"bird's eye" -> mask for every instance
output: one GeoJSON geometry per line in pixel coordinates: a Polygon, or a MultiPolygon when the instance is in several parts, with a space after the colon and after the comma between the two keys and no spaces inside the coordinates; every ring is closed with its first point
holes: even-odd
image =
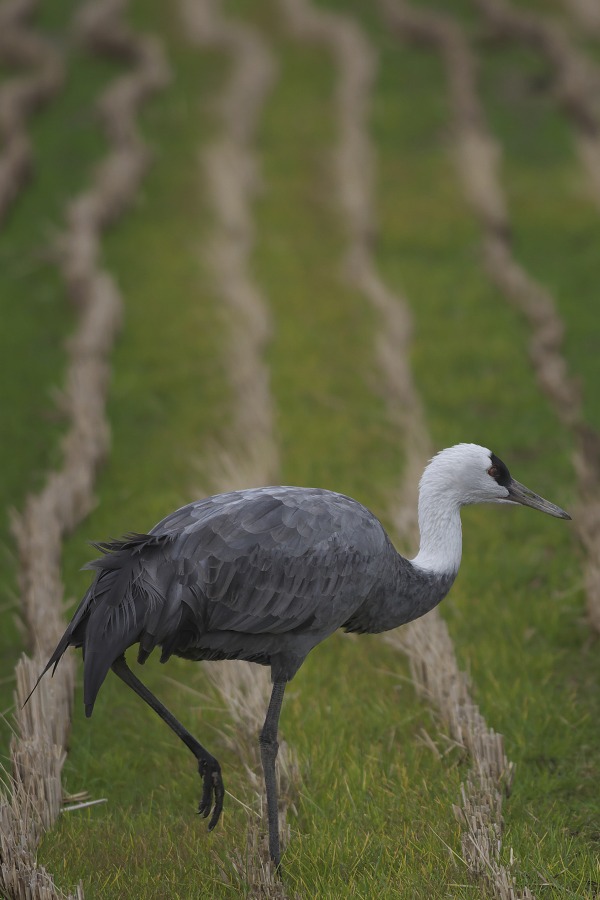
{"type": "Polygon", "coordinates": [[[500,470],[497,466],[493,465],[488,470],[488,474],[493,478],[497,478],[500,474],[500,470]]]}

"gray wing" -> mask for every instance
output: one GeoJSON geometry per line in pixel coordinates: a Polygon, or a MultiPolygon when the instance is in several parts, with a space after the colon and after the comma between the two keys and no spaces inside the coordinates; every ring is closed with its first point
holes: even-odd
{"type": "Polygon", "coordinates": [[[88,564],[97,573],[46,668],[56,664],[69,645],[84,647],[84,696],[87,715],[91,714],[95,698],[110,666],[130,645],[139,642],[138,660],[142,663],[158,644],[162,647],[162,660],[174,653],[196,659],[243,658],[277,666],[276,677],[290,679],[310,648],[349,619],[367,597],[379,574],[387,540],[379,521],[361,505],[341,495],[311,489],[265,488],[214,496],[182,508],[161,521],[149,534],[132,534],[121,540],[98,544],[105,556],[88,564]]]}
{"type": "Polygon", "coordinates": [[[231,631],[249,634],[279,634],[301,629],[333,630],[345,622],[367,595],[377,576],[377,562],[387,542],[384,530],[373,514],[355,501],[338,494],[319,490],[277,487],[221,494],[184,507],[160,522],[150,534],[167,540],[145,560],[145,575],[165,601],[144,624],[152,644],[161,643],[173,626],[177,610],[187,607],[199,632],[231,631]]]}

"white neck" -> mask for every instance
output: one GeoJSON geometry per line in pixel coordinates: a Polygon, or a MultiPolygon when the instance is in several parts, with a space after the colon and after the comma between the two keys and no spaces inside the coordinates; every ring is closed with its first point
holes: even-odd
{"type": "Polygon", "coordinates": [[[456,574],[460,565],[462,552],[462,531],[460,515],[460,506],[454,497],[437,494],[434,485],[431,490],[428,485],[422,482],[419,497],[418,514],[420,533],[420,546],[418,554],[412,561],[413,565],[421,569],[438,574],[456,574]]]}

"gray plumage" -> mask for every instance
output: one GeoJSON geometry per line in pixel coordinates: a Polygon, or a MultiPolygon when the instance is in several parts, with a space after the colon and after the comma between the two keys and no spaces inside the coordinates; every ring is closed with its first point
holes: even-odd
{"type": "Polygon", "coordinates": [[[159,645],[162,663],[173,654],[192,660],[241,659],[271,666],[273,681],[290,681],[311,649],[340,627],[357,632],[382,632],[425,614],[446,595],[455,576],[419,573],[396,551],[379,521],[370,511],[350,497],[324,490],[289,487],[266,487],[216,495],[185,506],[164,519],[148,533],[96,545],[105,555],[87,565],[98,572],[49,664],[54,664],[69,644],[84,649],[84,704],[90,716],[99,689],[113,661],[130,646],[139,642],[138,662],[142,662],[159,645]]]}
{"type": "Polygon", "coordinates": [[[88,565],[96,574],[44,671],[56,665],[68,646],[82,647],[84,659],[84,701],[87,716],[91,715],[99,689],[110,668],[164,719],[196,756],[204,785],[199,810],[205,817],[212,811],[209,828],[215,825],[222,809],[224,790],[218,761],[191,735],[129,669],[123,653],[137,643],[140,664],[159,646],[163,663],[172,655],[194,660],[242,659],[272,667],[273,692],[259,741],[267,791],[270,854],[278,866],[280,859],[275,768],[278,722],[286,683],[293,677],[309,652],[337,629],[374,633],[389,630],[425,614],[444,598],[456,577],[461,555],[460,507],[468,502],[521,503],[565,519],[568,515],[513,480],[504,464],[488,449],[465,443],[441,452],[430,463],[421,479],[419,499],[420,551],[412,562],[397,553],[379,520],[368,509],[348,496],[320,489],[289,487],[266,487],[219,494],[182,507],[161,521],[147,534],[131,534],[123,539],[96,545],[104,555],[88,565]]]}

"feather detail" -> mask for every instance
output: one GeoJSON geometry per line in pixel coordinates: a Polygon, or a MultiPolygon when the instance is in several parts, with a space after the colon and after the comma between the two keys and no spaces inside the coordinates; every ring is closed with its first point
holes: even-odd
{"type": "Polygon", "coordinates": [[[69,645],[82,647],[84,656],[84,704],[90,716],[99,690],[112,663],[132,645],[138,643],[138,662],[143,663],[157,646],[162,648],[162,662],[174,654],[193,659],[240,658],[272,666],[273,676],[290,679],[310,650],[339,627],[357,631],[381,631],[421,615],[447,591],[447,585],[431,586],[431,577],[397,554],[378,520],[366,507],[343,495],[317,489],[277,487],[223,493],[188,505],[169,515],[147,534],[134,533],[94,544],[102,555],[86,565],[96,576],[47,666],[55,665],[69,645]]]}

